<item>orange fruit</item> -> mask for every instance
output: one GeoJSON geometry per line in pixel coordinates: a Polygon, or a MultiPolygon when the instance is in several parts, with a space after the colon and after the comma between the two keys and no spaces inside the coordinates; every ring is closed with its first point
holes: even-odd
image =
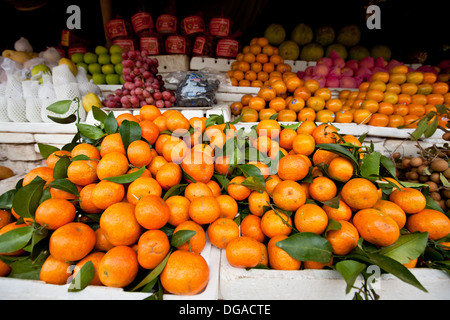
{"type": "Polygon", "coordinates": [[[80,160],[78,161],[72,161],[67,169],[67,176],[70,181],[77,185],[81,186],[85,186],[92,183],[98,181],[97,170],[99,161],[95,160],[80,160]]]}
{"type": "Polygon", "coordinates": [[[323,202],[330,200],[336,196],[337,192],[337,188],[335,183],[330,179],[326,177],[316,177],[313,181],[309,186],[309,194],[311,198],[318,201],[323,202]]]}
{"type": "Polygon", "coordinates": [[[78,262],[75,267],[73,275],[75,277],[76,275],[86,263],[90,261],[93,265],[94,269],[94,276],[89,285],[95,285],[99,286],[102,285],[102,284],[99,277],[98,271],[98,267],[100,263],[101,260],[105,254],[104,252],[94,252],[92,253],[91,253],[83,259],[78,262]]]}
{"type": "Polygon", "coordinates": [[[319,206],[315,204],[308,203],[303,205],[299,208],[297,210],[294,217],[294,224],[296,228],[300,232],[310,232],[318,234],[322,234],[325,230],[328,224],[328,217],[326,212],[319,206]]]}
{"type": "Polygon", "coordinates": [[[163,190],[168,190],[172,187],[179,184],[181,182],[182,176],[182,171],[180,165],[177,164],[172,162],[167,162],[169,163],[164,164],[158,171],[156,175],[156,180],[161,186],[163,190]]]}
{"type": "Polygon", "coordinates": [[[366,179],[362,178],[354,178],[346,182],[341,191],[341,196],[343,201],[353,209],[364,209],[371,208],[378,200],[378,191],[376,186],[370,181],[366,179]]]}
{"type": "Polygon", "coordinates": [[[92,197],[92,203],[98,208],[103,210],[107,208],[111,205],[120,202],[124,198],[125,194],[125,189],[123,185],[118,183],[113,182],[106,180],[101,180],[95,187],[92,191],[91,199],[92,197]]]}
{"type": "Polygon", "coordinates": [[[281,130],[281,127],[277,120],[265,120],[261,121],[257,124],[256,129],[258,136],[266,136],[272,139],[274,139],[278,138],[281,130]]]}
{"type": "Polygon", "coordinates": [[[408,111],[409,109],[408,115],[413,115],[419,117],[423,116],[425,113],[425,109],[424,105],[418,104],[414,104],[412,103],[408,105],[408,111]]]}
{"type": "Polygon", "coordinates": [[[115,246],[125,245],[127,246],[135,244],[138,240],[142,232],[142,228],[136,219],[135,212],[135,205],[124,202],[119,202],[108,207],[101,216],[100,221],[100,226],[104,232],[109,242],[115,246]]]}
{"type": "Polygon", "coordinates": [[[315,128],[311,134],[315,140],[316,144],[331,143],[335,143],[337,140],[337,130],[334,126],[327,124],[321,124],[315,128]]]}
{"type": "Polygon", "coordinates": [[[344,201],[340,200],[339,199],[339,203],[338,208],[334,208],[330,206],[323,204],[322,208],[326,213],[328,217],[328,219],[341,220],[349,221],[351,219],[352,215],[353,214],[351,209],[344,201]]]}
{"type": "Polygon", "coordinates": [[[359,124],[367,124],[370,120],[372,116],[372,114],[369,110],[365,109],[358,109],[354,111],[353,116],[353,122],[359,124]]]}
{"type": "Polygon", "coordinates": [[[70,158],[71,156],[71,152],[64,150],[58,150],[53,152],[47,157],[46,162],[46,166],[52,169],[54,169],[54,168],[56,164],[62,157],[66,156],[70,158]]]}
{"type": "Polygon", "coordinates": [[[437,94],[445,95],[448,91],[449,93],[449,86],[446,82],[442,82],[440,81],[432,84],[432,93],[437,94]]]}
{"type": "Polygon", "coordinates": [[[127,158],[124,154],[117,152],[110,152],[102,157],[97,166],[96,172],[99,179],[102,180],[106,178],[118,176],[126,174],[129,168],[129,162],[127,158]]]}
{"type": "Polygon", "coordinates": [[[120,134],[121,133],[113,133],[115,134],[110,134],[105,136],[102,141],[100,145],[100,153],[101,157],[104,157],[107,153],[114,152],[118,152],[123,154],[126,155],[126,151],[123,144],[120,134]]]}
{"type": "Polygon", "coordinates": [[[24,186],[26,186],[38,176],[44,180],[48,183],[54,180],[53,173],[53,169],[48,167],[38,167],[31,170],[27,173],[23,179],[22,184],[24,186]]]}
{"type": "Polygon", "coordinates": [[[99,227],[96,231],[95,229],[96,239],[96,243],[94,249],[94,250],[98,251],[102,251],[106,252],[110,250],[110,249],[114,247],[114,245],[110,243],[110,242],[106,236],[106,235],[105,231],[101,228],[99,227]]]}
{"type": "Polygon", "coordinates": [[[401,209],[398,205],[393,202],[381,199],[371,208],[379,210],[381,212],[385,215],[390,216],[397,224],[400,229],[404,227],[406,222],[406,215],[403,209],[401,209]]]}
{"type": "Polygon", "coordinates": [[[295,136],[292,143],[293,148],[292,148],[296,154],[302,154],[308,156],[312,154],[314,152],[316,143],[314,138],[312,135],[304,133],[300,133],[295,136]]]}
{"type": "Polygon", "coordinates": [[[170,211],[170,215],[168,223],[175,227],[183,222],[188,220],[189,218],[188,208],[191,201],[184,196],[180,195],[176,195],[170,197],[166,199],[166,203],[169,207],[170,211]]]}
{"type": "Polygon", "coordinates": [[[379,113],[374,113],[371,117],[368,123],[369,125],[374,126],[380,127],[384,127],[388,126],[389,122],[389,116],[385,114],[379,113]]]}
{"type": "Polygon", "coordinates": [[[77,261],[82,259],[91,252],[94,247],[96,242],[96,238],[94,230],[86,224],[78,222],[70,222],[55,230],[50,237],[49,244],[49,252],[56,259],[64,261],[77,261]]]}
{"type": "Polygon", "coordinates": [[[388,126],[391,127],[398,127],[403,125],[404,123],[404,121],[403,116],[394,114],[389,116],[389,121],[388,126]]]}
{"type": "Polygon", "coordinates": [[[92,159],[100,160],[101,157],[98,149],[92,145],[87,143],[80,143],[75,146],[72,150],[70,155],[72,159],[73,158],[79,155],[84,155],[92,159]]]}
{"type": "Polygon", "coordinates": [[[163,231],[159,230],[148,230],[141,235],[138,242],[137,258],[140,266],[146,269],[154,269],[159,265],[169,252],[170,248],[169,240],[167,236],[163,231]]]}
{"type": "Polygon", "coordinates": [[[126,195],[127,201],[135,205],[143,196],[151,194],[160,197],[162,194],[162,187],[154,178],[150,177],[143,177],[141,176],[135,180],[128,186],[126,195]]]}
{"type": "Polygon", "coordinates": [[[161,197],[153,195],[144,195],[137,203],[135,209],[135,213],[136,219],[141,226],[148,230],[159,229],[164,226],[168,222],[170,215],[170,208],[161,197]]]}
{"type": "Polygon", "coordinates": [[[347,110],[341,110],[335,114],[335,122],[340,123],[352,123],[353,121],[353,114],[351,111],[347,110]]]}
{"type": "Polygon", "coordinates": [[[314,121],[316,118],[316,112],[311,108],[307,107],[300,110],[300,112],[298,114],[298,121],[314,121]]]}
{"type": "Polygon", "coordinates": [[[240,224],[240,231],[242,236],[244,236],[252,238],[262,243],[266,240],[266,236],[263,231],[261,225],[261,217],[253,215],[254,214],[249,214],[243,218],[240,224]]]}
{"type": "Polygon", "coordinates": [[[389,197],[390,201],[398,205],[404,212],[408,214],[412,214],[417,213],[425,209],[426,203],[426,198],[419,190],[411,188],[400,188],[400,190],[395,187],[389,197]]]}
{"type": "Polygon", "coordinates": [[[197,197],[192,200],[189,206],[189,217],[194,221],[201,225],[209,224],[216,220],[220,215],[220,207],[215,197],[211,196],[203,196],[201,197],[197,197]]]}
{"type": "Polygon", "coordinates": [[[235,221],[229,218],[219,218],[211,223],[208,227],[207,232],[208,238],[212,245],[216,247],[221,249],[225,249],[230,241],[234,239],[239,237],[240,234],[239,227],[235,221]]]}
{"type": "Polygon", "coordinates": [[[312,109],[317,112],[325,108],[325,101],[322,97],[318,96],[310,96],[306,101],[306,106],[312,109]]]}
{"type": "Polygon", "coordinates": [[[70,269],[71,263],[66,261],[57,259],[51,255],[49,255],[43,264],[41,268],[39,276],[39,280],[49,284],[62,285],[66,284],[68,280],[71,275],[70,269]]]}
{"type": "Polygon", "coordinates": [[[261,221],[261,229],[265,236],[271,238],[277,235],[289,235],[292,230],[292,220],[289,216],[284,213],[272,210],[269,210],[262,216],[261,221]]]}
{"type": "Polygon", "coordinates": [[[219,217],[234,219],[236,216],[238,212],[238,204],[235,199],[230,196],[226,194],[221,195],[215,198],[219,204],[220,209],[220,213],[219,217]]]}
{"type": "Polygon", "coordinates": [[[125,120],[134,122],[139,123],[139,121],[137,117],[130,113],[126,112],[127,113],[122,113],[117,116],[116,119],[118,126],[120,127],[123,121],[125,121],[125,120]]]}
{"type": "Polygon", "coordinates": [[[207,196],[212,197],[213,195],[211,188],[205,183],[203,182],[194,182],[196,183],[191,183],[185,188],[184,195],[188,200],[192,202],[195,198],[203,197],[207,196]]]}
{"type": "Polygon", "coordinates": [[[329,165],[333,159],[334,159],[340,156],[339,155],[330,151],[325,150],[321,149],[317,149],[312,158],[313,164],[316,165],[323,163],[327,165],[329,165]]]}
{"type": "Polygon", "coordinates": [[[250,212],[254,215],[259,216],[263,216],[264,206],[269,206],[270,202],[270,198],[269,194],[265,191],[261,192],[257,191],[252,191],[248,198],[248,205],[250,212]]]}
{"type": "Polygon", "coordinates": [[[342,182],[346,182],[352,178],[354,169],[352,162],[346,158],[342,157],[337,157],[333,159],[332,159],[329,165],[328,170],[328,175],[331,179],[336,180],[342,182]]]}
{"type": "Polygon", "coordinates": [[[323,123],[330,123],[335,122],[336,115],[335,114],[335,113],[330,110],[323,109],[323,110],[318,111],[316,115],[316,121],[323,123]]]}
{"type": "Polygon", "coordinates": [[[438,240],[443,238],[447,236],[450,232],[450,219],[446,215],[439,211],[431,209],[425,209],[417,213],[407,217],[406,228],[411,232],[427,232],[430,239],[434,240],[438,240]]]}
{"type": "Polygon", "coordinates": [[[281,248],[277,246],[277,242],[282,241],[288,237],[285,235],[277,235],[270,239],[267,246],[268,255],[270,268],[276,270],[299,270],[302,262],[291,257],[286,251],[281,248]]]}
{"type": "Polygon", "coordinates": [[[226,255],[228,263],[232,266],[238,268],[252,268],[258,265],[261,260],[262,256],[262,252],[260,244],[257,240],[249,237],[241,236],[230,241],[226,248],[226,255]]]}
{"type": "Polygon", "coordinates": [[[187,251],[191,251],[197,253],[201,253],[205,247],[207,239],[206,237],[206,233],[201,225],[191,220],[184,221],[175,228],[174,233],[175,233],[181,230],[189,230],[197,232],[187,241],[178,247],[176,249],[187,251]]]}
{"type": "Polygon", "coordinates": [[[288,180],[284,180],[276,185],[273,191],[273,195],[272,199],[275,205],[281,209],[288,211],[292,211],[297,210],[300,206],[304,204],[306,200],[306,194],[304,190],[300,184],[294,181],[288,180]]]}
{"type": "Polygon", "coordinates": [[[103,285],[110,287],[114,287],[121,288],[125,287],[133,282],[139,270],[139,265],[136,252],[131,247],[125,246],[116,246],[105,253],[99,264],[98,269],[99,278],[103,285]]]}
{"type": "Polygon", "coordinates": [[[317,80],[313,79],[309,79],[304,82],[304,87],[306,87],[313,95],[315,91],[320,88],[319,82],[317,80]]]}
{"type": "Polygon", "coordinates": [[[250,189],[245,186],[241,185],[241,183],[245,180],[245,176],[238,176],[234,178],[229,182],[227,190],[228,194],[236,200],[241,201],[245,199],[250,195],[251,191],[250,189]]]}
{"type": "Polygon", "coordinates": [[[66,200],[62,199],[48,199],[41,203],[37,208],[35,214],[35,221],[42,226],[49,230],[55,230],[60,227],[74,220],[76,213],[76,209],[74,205],[70,202],[66,200]]]}
{"type": "Polygon", "coordinates": [[[279,138],[279,146],[287,150],[291,150],[293,146],[292,147],[293,140],[297,134],[297,133],[294,129],[288,128],[286,128],[281,130],[279,138]]]}
{"type": "Polygon", "coordinates": [[[277,173],[279,177],[283,180],[289,180],[296,181],[301,180],[307,176],[309,170],[309,166],[305,159],[299,155],[287,155],[280,159],[278,163],[278,169],[277,173]]]}
{"type": "Polygon", "coordinates": [[[378,246],[389,246],[395,243],[398,239],[400,235],[400,231],[397,223],[388,215],[386,215],[376,209],[370,208],[358,211],[353,217],[353,223],[362,238],[366,241],[378,246]]]}
{"type": "Polygon", "coordinates": [[[142,140],[138,140],[131,142],[127,149],[127,156],[130,164],[134,166],[140,168],[149,165],[152,159],[151,149],[148,143],[142,140]]]}
{"type": "Polygon", "coordinates": [[[151,120],[152,121],[162,114],[160,110],[160,109],[153,105],[146,105],[142,107],[141,107],[139,111],[139,113],[141,121],[147,120],[151,120]]]}
{"type": "Polygon", "coordinates": [[[354,225],[347,221],[343,220],[338,220],[342,227],[338,230],[331,230],[326,233],[326,238],[331,245],[333,254],[338,255],[346,255],[356,247],[359,239],[359,235],[358,231],[354,225]]]}

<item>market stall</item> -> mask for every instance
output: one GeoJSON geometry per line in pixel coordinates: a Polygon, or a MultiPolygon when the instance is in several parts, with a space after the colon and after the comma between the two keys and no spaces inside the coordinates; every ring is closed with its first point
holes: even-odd
{"type": "MultiPolygon", "coordinates": [[[[342,300],[359,299],[444,300],[450,298],[448,267],[450,235],[449,92],[450,65],[443,40],[425,52],[409,46],[396,46],[392,29],[371,30],[368,24],[370,4],[392,17],[395,6],[385,2],[354,6],[355,19],[334,19],[330,3],[320,22],[289,13],[282,22],[275,14],[284,10],[270,1],[243,4],[232,0],[226,8],[195,0],[188,9],[185,2],[152,3],[137,1],[132,5],[102,0],[88,9],[84,3],[51,7],[46,3],[34,3],[26,10],[14,2],[5,8],[16,15],[64,9],[61,31],[52,43],[38,43],[33,33],[20,35],[3,45],[0,72],[0,253],[0,299],[223,300],[342,300]],[[89,18],[89,29],[76,27],[79,15],[89,18]]],[[[317,7],[309,3],[304,11],[317,12],[317,7]]]]}

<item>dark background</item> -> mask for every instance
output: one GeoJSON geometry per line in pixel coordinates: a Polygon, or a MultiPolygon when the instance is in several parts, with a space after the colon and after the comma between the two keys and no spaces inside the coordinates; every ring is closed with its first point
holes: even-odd
{"type": "MultiPolygon", "coordinates": [[[[449,59],[449,50],[443,50],[450,45],[450,26],[446,1],[429,0],[422,2],[398,0],[350,0],[346,1],[312,0],[305,1],[299,0],[174,0],[170,1],[156,0],[130,0],[124,1],[112,0],[113,15],[128,19],[141,9],[151,13],[154,23],[159,15],[165,13],[175,14],[179,20],[191,14],[201,14],[207,23],[211,17],[224,16],[232,19],[234,29],[242,35],[238,38],[244,46],[254,37],[262,36],[266,27],[272,23],[279,23],[284,26],[288,34],[298,23],[303,22],[314,28],[328,24],[338,30],[342,25],[357,24],[362,31],[361,44],[370,47],[375,44],[385,44],[390,46],[393,52],[393,58],[407,63],[411,52],[420,50],[428,52],[428,64],[435,64],[444,59],[449,59]],[[369,30],[366,26],[366,7],[371,4],[377,4],[381,10],[381,30],[369,30]]],[[[15,41],[22,36],[28,39],[37,53],[47,47],[60,45],[61,32],[66,26],[66,20],[70,15],[65,12],[70,4],[78,4],[81,9],[81,30],[77,30],[76,34],[85,39],[94,47],[99,44],[105,44],[105,40],[100,5],[100,1],[66,0],[47,0],[46,6],[30,11],[20,11],[15,8],[18,2],[24,5],[40,0],[17,1],[13,0],[0,0],[0,50],[12,49],[15,41]]]]}

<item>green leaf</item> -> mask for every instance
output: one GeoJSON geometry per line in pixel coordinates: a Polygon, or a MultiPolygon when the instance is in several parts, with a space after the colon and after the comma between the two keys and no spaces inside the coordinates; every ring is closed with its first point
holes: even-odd
{"type": "Polygon", "coordinates": [[[71,162],[70,158],[67,156],[62,156],[56,163],[54,168],[53,175],[54,179],[62,179],[67,178],[67,169],[71,162]]]}
{"type": "Polygon", "coordinates": [[[222,187],[222,188],[226,190],[230,181],[226,176],[219,174],[214,174],[213,176],[218,182],[222,187]]]}
{"type": "Polygon", "coordinates": [[[294,123],[289,125],[285,124],[280,124],[280,126],[284,129],[288,128],[297,131],[298,128],[301,124],[301,122],[297,122],[299,123],[294,123]]]}
{"type": "Polygon", "coordinates": [[[68,292],[78,292],[82,290],[88,286],[92,281],[95,275],[95,269],[93,265],[92,261],[87,261],[82,267],[76,274],[71,283],[68,289],[68,292]]]}
{"type": "Polygon", "coordinates": [[[171,239],[171,245],[174,247],[178,247],[182,245],[191,239],[197,232],[193,230],[180,230],[173,234],[173,235],[171,239]]]}
{"type": "Polygon", "coordinates": [[[412,134],[411,133],[411,137],[415,140],[419,140],[420,138],[428,128],[428,122],[429,120],[425,117],[426,118],[422,118],[418,123],[416,128],[412,134]]]}
{"type": "Polygon", "coordinates": [[[360,172],[361,176],[367,179],[371,179],[378,178],[379,175],[380,163],[381,154],[378,152],[373,152],[375,153],[367,154],[362,160],[361,166],[360,168],[360,172]]]}
{"type": "Polygon", "coordinates": [[[9,210],[12,208],[12,202],[16,192],[15,188],[4,193],[0,196],[0,209],[9,210]]]}
{"type": "Polygon", "coordinates": [[[79,192],[78,189],[74,183],[69,180],[65,179],[55,179],[48,184],[49,187],[65,191],[74,195],[79,196],[79,192]]]}
{"type": "Polygon", "coordinates": [[[389,173],[391,176],[397,180],[398,180],[396,176],[396,166],[394,162],[393,162],[387,157],[383,155],[381,155],[380,160],[380,162],[383,166],[389,173]]]}
{"type": "Polygon", "coordinates": [[[72,103],[72,100],[60,100],[48,106],[46,109],[52,112],[59,114],[64,114],[68,112],[72,103]]]}
{"type": "Polygon", "coordinates": [[[424,208],[436,210],[441,212],[444,213],[446,213],[443,210],[436,202],[431,196],[426,196],[426,207],[424,208]]]}
{"type": "Polygon", "coordinates": [[[47,117],[51,120],[57,123],[62,124],[67,124],[75,122],[77,119],[76,115],[74,114],[72,114],[68,116],[63,118],[59,117],[57,117],[49,115],[47,117]]]}
{"type": "Polygon", "coordinates": [[[145,170],[145,167],[143,167],[138,170],[134,172],[119,176],[104,178],[104,180],[106,180],[117,183],[122,184],[130,183],[132,182],[141,176],[145,170]]]}
{"type": "Polygon", "coordinates": [[[188,185],[189,184],[177,184],[169,189],[164,195],[163,199],[164,201],[168,199],[169,197],[182,194],[188,185]]]}
{"type": "Polygon", "coordinates": [[[347,284],[346,290],[346,294],[348,294],[351,290],[358,276],[361,272],[365,270],[366,266],[366,265],[357,261],[351,260],[343,260],[345,261],[341,261],[336,264],[336,269],[343,277],[347,284]]]}
{"type": "Polygon", "coordinates": [[[40,272],[43,264],[48,256],[48,250],[45,254],[41,253],[36,259],[32,260],[25,256],[20,258],[9,264],[11,268],[11,272],[9,275],[9,277],[13,278],[35,280],[39,280],[40,272]]]}
{"type": "Polygon", "coordinates": [[[272,120],[276,120],[278,116],[278,113],[274,113],[276,114],[271,115],[269,119],[272,120]]]}
{"type": "Polygon", "coordinates": [[[389,257],[379,254],[366,252],[366,254],[369,259],[371,263],[375,264],[385,271],[395,276],[401,280],[425,292],[428,292],[410,271],[404,265],[389,257]]]}
{"type": "Polygon", "coordinates": [[[140,140],[142,136],[142,131],[140,125],[134,121],[124,120],[119,128],[119,130],[125,150],[127,150],[128,147],[133,141],[140,140]]]}
{"type": "Polygon", "coordinates": [[[86,137],[93,140],[98,140],[102,138],[105,134],[101,129],[95,126],[87,124],[81,123],[77,123],[76,125],[81,134],[86,137]]]}
{"type": "Polygon", "coordinates": [[[401,235],[394,245],[388,247],[384,247],[378,252],[381,254],[389,257],[403,264],[408,263],[413,260],[419,257],[424,251],[427,245],[428,237],[428,233],[427,232],[423,233],[413,233],[409,234],[401,235]]]}
{"type": "Polygon", "coordinates": [[[104,129],[107,134],[111,134],[116,133],[119,127],[116,119],[113,112],[109,112],[104,121],[104,129]]]}
{"type": "Polygon", "coordinates": [[[253,177],[257,179],[263,184],[265,183],[264,177],[260,169],[256,166],[252,164],[241,164],[237,166],[241,169],[245,177],[253,177]]]}
{"type": "Polygon", "coordinates": [[[321,263],[326,263],[330,262],[332,255],[332,248],[330,243],[323,237],[317,234],[309,232],[301,232],[293,235],[281,241],[277,242],[276,245],[285,251],[291,256],[295,259],[302,261],[315,261],[321,263]]]}
{"type": "Polygon", "coordinates": [[[352,163],[355,168],[358,167],[358,161],[353,154],[353,153],[348,150],[344,145],[336,144],[319,144],[315,146],[320,149],[330,151],[345,157],[352,161],[352,163]]]}
{"type": "Polygon", "coordinates": [[[240,185],[245,186],[251,190],[258,191],[265,191],[265,184],[261,183],[261,182],[258,178],[253,176],[250,176],[240,183],[240,185]]]}
{"type": "Polygon", "coordinates": [[[107,113],[106,113],[102,110],[99,108],[95,106],[92,106],[92,112],[94,119],[102,123],[104,123],[106,118],[107,118],[107,113]]]}
{"type": "Polygon", "coordinates": [[[436,131],[438,127],[438,119],[439,118],[435,117],[431,124],[428,126],[424,133],[424,137],[427,138],[431,137],[436,131]]]}
{"type": "Polygon", "coordinates": [[[40,143],[38,143],[38,145],[39,151],[43,158],[46,159],[47,159],[49,155],[56,151],[59,151],[60,149],[54,146],[40,143]]]}
{"type": "Polygon", "coordinates": [[[162,262],[154,269],[137,285],[132,289],[131,290],[131,291],[135,291],[151,282],[158,277],[163,270],[166,264],[168,259],[170,256],[171,252],[169,252],[162,262]]]}
{"type": "Polygon", "coordinates": [[[70,161],[77,161],[88,160],[92,160],[89,157],[83,154],[80,154],[70,159],[70,161]]]}
{"type": "Polygon", "coordinates": [[[446,178],[442,172],[440,174],[440,180],[442,183],[444,187],[450,187],[450,183],[447,178],[446,178]]]}
{"type": "Polygon", "coordinates": [[[322,202],[323,204],[328,206],[329,207],[336,209],[340,208],[339,207],[341,196],[340,194],[335,197],[327,201],[322,202]]]}
{"type": "Polygon", "coordinates": [[[43,189],[46,183],[46,181],[38,177],[24,187],[20,188],[15,194],[12,203],[14,210],[20,217],[27,218],[33,218],[36,210],[39,205],[39,202],[43,193],[43,189]]]}
{"type": "Polygon", "coordinates": [[[34,230],[33,226],[24,226],[26,227],[21,227],[13,229],[1,235],[0,236],[0,252],[5,253],[11,253],[23,248],[27,245],[33,234],[34,230]]]}
{"type": "Polygon", "coordinates": [[[241,114],[241,115],[234,120],[235,121],[230,122],[230,124],[234,124],[232,125],[239,123],[243,117],[243,114],[241,114]]]}

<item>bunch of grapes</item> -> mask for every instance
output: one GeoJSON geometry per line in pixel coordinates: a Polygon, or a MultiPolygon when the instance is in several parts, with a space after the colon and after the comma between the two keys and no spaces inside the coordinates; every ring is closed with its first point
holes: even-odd
{"type": "Polygon", "coordinates": [[[169,108],[175,103],[176,99],[172,91],[168,90],[164,87],[164,81],[162,77],[158,72],[159,61],[155,58],[149,57],[147,50],[137,51],[139,50],[130,50],[122,53],[123,76],[124,82],[122,88],[117,89],[114,94],[110,94],[103,101],[103,105],[108,108],[139,108],[145,105],[154,105],[159,108],[169,108]]]}

